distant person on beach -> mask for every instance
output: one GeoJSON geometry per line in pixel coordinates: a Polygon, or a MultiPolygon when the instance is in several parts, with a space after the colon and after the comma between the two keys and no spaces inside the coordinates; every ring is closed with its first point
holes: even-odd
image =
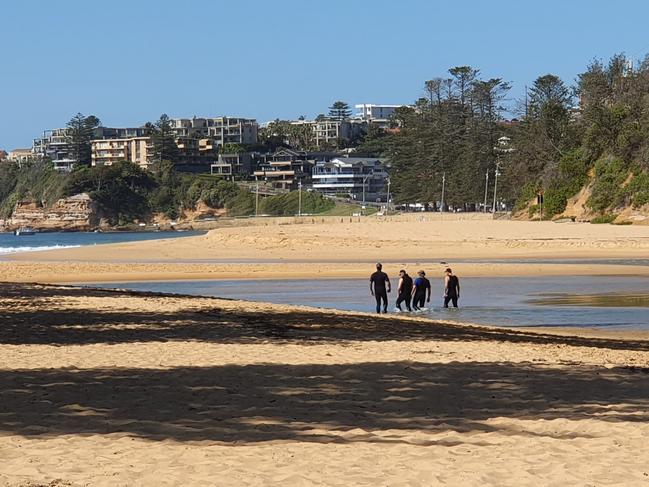
{"type": "Polygon", "coordinates": [[[396,307],[399,312],[403,311],[401,307],[401,303],[405,303],[406,307],[408,311],[412,311],[411,306],[411,302],[413,282],[412,278],[411,278],[404,269],[399,272],[400,279],[398,285],[398,295],[396,303],[396,307]]]}
{"type": "Polygon", "coordinates": [[[425,302],[430,302],[431,288],[430,282],[425,276],[425,271],[423,270],[418,271],[418,277],[414,281],[412,291],[413,296],[414,294],[413,303],[413,307],[415,310],[419,310],[425,307],[425,302]]]}
{"type": "Polygon", "coordinates": [[[444,307],[447,308],[450,301],[453,305],[456,309],[458,306],[458,300],[460,296],[460,288],[459,279],[452,271],[450,267],[445,270],[445,277],[444,300],[444,307]]]}
{"type": "Polygon", "coordinates": [[[391,290],[391,286],[389,278],[382,270],[382,264],[378,263],[376,265],[376,272],[373,273],[370,278],[370,291],[376,300],[376,312],[379,313],[387,313],[388,302],[387,295],[391,290]]]}

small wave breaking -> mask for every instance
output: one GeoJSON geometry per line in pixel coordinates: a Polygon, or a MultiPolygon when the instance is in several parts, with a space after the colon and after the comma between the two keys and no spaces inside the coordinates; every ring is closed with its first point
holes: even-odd
{"type": "Polygon", "coordinates": [[[16,253],[29,252],[42,251],[63,249],[70,248],[76,248],[81,246],[79,245],[51,245],[49,246],[24,246],[0,247],[0,255],[3,255],[16,253]]]}

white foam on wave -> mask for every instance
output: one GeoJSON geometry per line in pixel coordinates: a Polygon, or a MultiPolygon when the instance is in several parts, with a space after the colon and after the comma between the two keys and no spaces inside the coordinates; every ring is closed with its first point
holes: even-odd
{"type": "Polygon", "coordinates": [[[54,245],[50,246],[28,246],[6,247],[0,247],[0,255],[11,254],[16,253],[27,252],[42,251],[63,249],[70,248],[76,248],[81,246],[79,245],[54,245]]]}

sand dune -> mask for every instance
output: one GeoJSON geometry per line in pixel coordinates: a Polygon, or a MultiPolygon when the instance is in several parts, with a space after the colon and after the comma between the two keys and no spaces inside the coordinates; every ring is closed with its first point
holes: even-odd
{"type": "Polygon", "coordinates": [[[4,284],[0,286],[0,485],[364,485],[641,485],[647,482],[646,438],[649,433],[649,342],[642,336],[578,336],[453,325],[412,318],[400,318],[213,299],[33,285],[4,284]]]}

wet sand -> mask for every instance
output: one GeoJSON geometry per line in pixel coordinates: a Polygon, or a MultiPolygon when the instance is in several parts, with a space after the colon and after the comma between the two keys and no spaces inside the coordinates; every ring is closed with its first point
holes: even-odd
{"type": "Polygon", "coordinates": [[[331,485],[641,485],[647,482],[646,438],[649,433],[649,342],[641,335],[624,339],[461,326],[428,321],[214,299],[4,283],[0,287],[0,426],[0,485],[92,485],[331,485]]]}

